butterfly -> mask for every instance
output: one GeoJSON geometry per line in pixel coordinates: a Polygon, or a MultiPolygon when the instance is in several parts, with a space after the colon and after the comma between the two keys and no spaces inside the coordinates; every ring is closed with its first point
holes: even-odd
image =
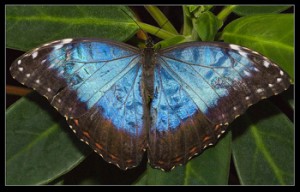
{"type": "Polygon", "coordinates": [[[26,53],[14,61],[10,68],[11,76],[23,84],[32,88],[48,99],[51,104],[59,113],[65,117],[70,127],[80,140],[86,143],[106,161],[115,165],[124,170],[138,166],[142,159],[143,155],[147,150],[149,164],[153,167],[168,171],[179,165],[185,164],[194,156],[200,153],[207,147],[216,143],[231,122],[245,111],[248,107],[262,99],[275,95],[287,89],[290,84],[289,76],[279,67],[267,58],[256,52],[241,46],[219,42],[190,42],[163,49],[153,49],[151,45],[143,49],[136,48],[127,44],[104,39],[82,38],[73,39],[69,38],[47,43],[26,53]]]}

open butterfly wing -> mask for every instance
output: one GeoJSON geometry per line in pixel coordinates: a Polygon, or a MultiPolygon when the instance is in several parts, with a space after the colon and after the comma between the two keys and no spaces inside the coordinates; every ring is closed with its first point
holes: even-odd
{"type": "Polygon", "coordinates": [[[151,108],[151,113],[153,122],[149,134],[149,151],[148,155],[152,166],[168,170],[179,164],[184,164],[194,155],[199,153],[206,147],[215,143],[217,139],[224,131],[229,123],[241,114],[251,105],[260,100],[279,93],[287,89],[290,84],[288,76],[281,69],[266,58],[257,53],[236,45],[231,45],[223,43],[207,43],[200,42],[196,43],[188,43],[162,50],[157,54],[156,63],[154,88],[155,92],[151,108]]]}
{"type": "Polygon", "coordinates": [[[67,120],[74,132],[84,141],[88,144],[107,161],[117,165],[122,169],[126,169],[130,167],[137,166],[141,160],[145,146],[145,130],[143,122],[143,102],[140,85],[142,69],[142,65],[140,62],[139,50],[122,43],[98,39],[66,39],[49,43],[22,56],[13,63],[10,70],[13,77],[23,84],[36,90],[47,98],[51,103],[67,120]]]}
{"type": "Polygon", "coordinates": [[[163,64],[157,64],[155,70],[155,76],[154,87],[155,89],[153,101],[151,105],[151,110],[152,124],[149,133],[149,147],[148,156],[150,163],[153,167],[160,168],[167,171],[177,165],[186,163],[189,159],[191,157],[200,151],[203,147],[215,142],[217,138],[213,132],[213,125],[198,108],[195,102],[188,94],[184,87],[185,86],[176,80],[167,69],[163,67],[163,64]]]}

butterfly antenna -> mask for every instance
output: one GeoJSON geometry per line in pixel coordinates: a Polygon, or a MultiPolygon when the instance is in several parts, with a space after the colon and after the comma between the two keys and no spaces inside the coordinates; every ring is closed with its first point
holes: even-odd
{"type": "Polygon", "coordinates": [[[147,38],[148,37],[147,33],[143,30],[139,24],[128,14],[125,10],[121,9],[128,17],[132,19],[132,21],[136,23],[136,25],[140,28],[141,32],[142,30],[145,35],[146,33],[147,38]]]}
{"type": "Polygon", "coordinates": [[[163,27],[163,26],[169,22],[169,20],[166,20],[161,26],[158,31],[153,35],[156,36],[156,35],[163,27]]]}

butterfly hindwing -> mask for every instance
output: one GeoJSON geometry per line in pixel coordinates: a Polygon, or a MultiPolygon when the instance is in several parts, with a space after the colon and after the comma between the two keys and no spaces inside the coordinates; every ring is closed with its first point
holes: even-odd
{"type": "Polygon", "coordinates": [[[143,151],[145,147],[145,134],[143,122],[143,102],[140,83],[142,74],[142,68],[141,59],[137,49],[121,43],[98,39],[66,39],[48,44],[47,44],[24,55],[13,63],[11,71],[13,77],[24,84],[37,90],[40,94],[44,95],[61,114],[66,117],[70,126],[80,139],[90,144],[90,146],[106,160],[115,164],[124,169],[138,165],[142,157],[143,151]]]}
{"type": "Polygon", "coordinates": [[[158,63],[155,68],[154,95],[153,101],[151,105],[152,124],[149,133],[149,147],[148,156],[151,166],[165,170],[171,170],[175,165],[184,164],[194,155],[200,152],[204,148],[214,143],[217,139],[217,133],[220,132],[226,128],[226,125],[222,126],[212,127],[214,126],[204,115],[199,109],[191,97],[186,91],[183,84],[179,83],[176,79],[172,77],[171,72],[161,64],[158,63]]]}

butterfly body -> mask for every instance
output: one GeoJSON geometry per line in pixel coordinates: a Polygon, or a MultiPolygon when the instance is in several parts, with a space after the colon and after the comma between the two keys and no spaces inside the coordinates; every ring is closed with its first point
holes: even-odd
{"type": "Polygon", "coordinates": [[[148,102],[152,99],[153,99],[154,89],[154,72],[155,66],[154,64],[156,59],[155,57],[155,53],[152,47],[145,47],[147,48],[143,49],[143,53],[142,53],[144,57],[143,58],[143,79],[142,81],[144,85],[144,89],[146,93],[145,92],[145,97],[149,97],[148,102]]]}
{"type": "Polygon", "coordinates": [[[207,147],[214,144],[225,131],[229,123],[241,114],[251,105],[262,99],[286,90],[290,84],[288,76],[279,67],[263,56],[246,48],[231,44],[212,42],[202,42],[186,43],[165,49],[155,50],[150,47],[141,50],[123,43],[101,39],[65,39],[45,44],[25,54],[16,60],[10,68],[12,76],[23,84],[33,88],[48,99],[51,104],[66,118],[68,123],[77,136],[108,162],[112,163],[123,169],[133,168],[139,164],[146,150],[151,166],[165,170],[169,170],[178,165],[184,164],[195,155],[200,153],[207,147]]]}

